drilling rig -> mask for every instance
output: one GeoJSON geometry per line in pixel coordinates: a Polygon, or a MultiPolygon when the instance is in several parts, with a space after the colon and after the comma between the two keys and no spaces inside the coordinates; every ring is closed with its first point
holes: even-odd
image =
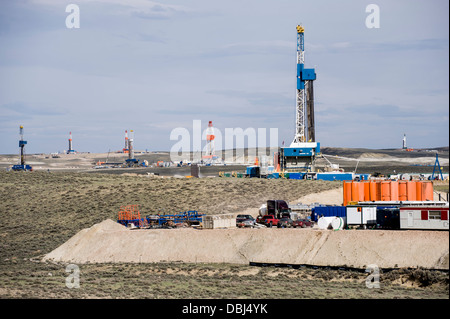
{"type": "Polygon", "coordinates": [[[314,105],[314,101],[313,82],[316,78],[315,69],[308,69],[304,67],[305,61],[304,34],[304,27],[301,25],[297,25],[297,83],[296,106],[296,132],[293,140],[289,147],[281,147],[279,156],[280,169],[285,172],[315,172],[315,160],[317,155],[320,154],[320,143],[315,142],[314,105]]]}
{"type": "Polygon", "coordinates": [[[24,150],[25,146],[27,143],[28,142],[23,139],[23,127],[21,124],[20,129],[20,138],[19,142],[20,152],[20,159],[19,163],[21,164],[14,165],[12,166],[12,170],[15,171],[32,171],[32,167],[29,165],[25,164],[25,152],[24,150]]]}
{"type": "Polygon", "coordinates": [[[76,152],[77,151],[73,150],[72,145],[72,134],[70,131],[69,136],[69,148],[67,152],[67,154],[75,154],[76,152]]]}
{"type": "Polygon", "coordinates": [[[204,163],[208,166],[214,164],[218,158],[218,157],[215,153],[215,138],[213,125],[211,120],[210,122],[209,120],[206,136],[207,143],[205,147],[206,149],[206,154],[202,156],[202,159],[204,163]]]}
{"type": "Polygon", "coordinates": [[[126,139],[128,142],[128,159],[126,159],[126,166],[131,167],[135,167],[139,165],[139,160],[135,158],[134,145],[134,131],[132,130],[130,130],[130,137],[126,139]]]}

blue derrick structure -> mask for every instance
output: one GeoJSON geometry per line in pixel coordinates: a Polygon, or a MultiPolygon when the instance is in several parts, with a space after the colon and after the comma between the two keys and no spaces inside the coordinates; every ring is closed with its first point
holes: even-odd
{"type": "Polygon", "coordinates": [[[280,167],[281,171],[292,172],[313,172],[315,169],[315,156],[320,153],[320,143],[315,142],[314,107],[313,81],[316,80],[316,73],[314,68],[305,68],[304,59],[305,48],[304,47],[304,29],[302,25],[297,25],[297,83],[296,116],[296,131],[294,139],[290,146],[280,148],[280,167]]]}
{"type": "Polygon", "coordinates": [[[29,165],[25,164],[25,154],[24,150],[25,146],[27,143],[28,142],[23,139],[23,126],[20,126],[20,137],[21,137],[19,141],[20,153],[20,164],[14,165],[13,165],[11,169],[14,171],[32,171],[32,167],[29,165]]]}

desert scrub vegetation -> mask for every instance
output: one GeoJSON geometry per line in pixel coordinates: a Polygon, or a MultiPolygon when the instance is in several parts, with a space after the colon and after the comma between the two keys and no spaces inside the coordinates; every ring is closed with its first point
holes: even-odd
{"type": "Polygon", "coordinates": [[[4,172],[0,173],[0,210],[4,216],[8,216],[0,226],[0,235],[6,233],[3,244],[5,248],[0,253],[0,258],[25,257],[33,257],[34,251],[41,250],[42,254],[53,250],[79,231],[107,219],[115,220],[121,205],[138,204],[142,215],[162,213],[177,213],[195,209],[202,213],[213,214],[234,212],[250,207],[258,207],[269,198],[293,200],[310,193],[340,187],[340,183],[320,181],[316,182],[309,181],[209,178],[199,179],[153,178],[107,174],[98,174],[36,171],[36,172],[4,172]],[[237,188],[240,192],[228,192],[237,188]]]}
{"type": "MultiPolygon", "coordinates": [[[[80,264],[80,289],[68,289],[65,285],[65,264],[39,262],[39,258],[61,245],[79,231],[107,219],[116,220],[120,205],[139,204],[142,214],[171,213],[193,210],[208,214],[236,212],[249,207],[258,207],[268,199],[275,198],[293,201],[306,194],[342,187],[340,182],[314,181],[242,179],[232,178],[179,179],[173,178],[153,178],[95,173],[37,172],[0,172],[0,212],[2,216],[0,227],[0,298],[330,298],[342,298],[349,296],[356,298],[388,298],[395,296],[402,298],[448,298],[448,280],[446,290],[441,278],[426,280],[431,284],[411,289],[397,285],[398,280],[386,278],[385,287],[375,293],[364,287],[364,278],[359,274],[342,273],[326,270],[257,268],[246,265],[165,263],[147,264],[80,264]]],[[[426,275],[418,273],[414,275],[425,282],[426,275]]]]}
{"type": "Polygon", "coordinates": [[[226,298],[277,299],[297,299],[324,298],[328,299],[401,298],[448,298],[448,286],[443,285],[444,275],[430,275],[436,277],[434,283],[426,287],[412,286],[402,286],[398,280],[398,275],[405,278],[423,276],[411,270],[402,270],[398,273],[382,274],[381,289],[368,289],[365,285],[366,273],[325,269],[316,270],[304,268],[296,269],[269,267],[260,268],[243,265],[162,263],[140,264],[115,263],[101,264],[80,264],[80,288],[66,288],[65,283],[67,275],[64,263],[44,263],[23,261],[19,267],[2,264],[0,268],[0,289],[2,298],[135,298],[170,299],[175,298],[192,299],[226,298]],[[344,279],[345,272],[352,273],[351,279],[344,279]]]}

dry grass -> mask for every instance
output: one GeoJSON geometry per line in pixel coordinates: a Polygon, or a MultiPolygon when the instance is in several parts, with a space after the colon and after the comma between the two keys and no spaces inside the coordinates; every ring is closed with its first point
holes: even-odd
{"type": "Polygon", "coordinates": [[[79,231],[109,218],[115,220],[120,206],[127,204],[139,204],[143,214],[160,213],[174,213],[193,209],[208,214],[239,211],[251,207],[258,207],[269,198],[293,201],[307,194],[340,187],[340,182],[224,178],[204,179],[175,179],[99,174],[29,172],[0,172],[0,210],[2,218],[0,229],[0,297],[5,298],[396,298],[448,298],[448,281],[439,274],[415,273],[391,274],[380,290],[366,289],[364,282],[365,274],[330,270],[261,268],[238,265],[216,264],[89,264],[80,266],[81,274],[81,286],[78,290],[65,287],[65,265],[31,261],[58,247],[79,231]],[[412,284],[405,288],[408,282],[412,284]]]}
{"type": "Polygon", "coordinates": [[[341,183],[321,181],[317,182],[309,181],[220,178],[191,179],[161,178],[100,174],[27,172],[0,172],[0,210],[4,217],[0,229],[0,236],[4,238],[0,258],[30,258],[40,253],[47,253],[66,241],[80,230],[107,219],[116,220],[120,205],[139,204],[141,215],[164,213],[177,213],[195,209],[201,213],[212,214],[235,212],[251,207],[258,207],[268,199],[272,198],[290,200],[295,200],[306,194],[339,187],[341,183]]]}
{"type": "Polygon", "coordinates": [[[400,270],[381,275],[380,288],[368,289],[365,284],[367,274],[348,270],[298,269],[268,267],[260,268],[240,265],[218,264],[180,264],[176,263],[138,264],[92,264],[80,265],[80,287],[70,289],[65,286],[66,274],[64,264],[50,264],[23,262],[20,270],[16,267],[6,269],[0,267],[0,277],[2,281],[0,293],[3,298],[103,298],[200,299],[236,299],[324,299],[421,298],[444,299],[448,298],[448,274],[422,271],[400,270]],[[430,283],[425,277],[433,277],[434,285],[430,283]]]}

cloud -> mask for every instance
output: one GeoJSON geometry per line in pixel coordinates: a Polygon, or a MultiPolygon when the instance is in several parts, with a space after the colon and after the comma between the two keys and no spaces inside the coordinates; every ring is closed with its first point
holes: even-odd
{"type": "Polygon", "coordinates": [[[332,53],[353,51],[351,52],[373,52],[377,53],[384,52],[392,53],[392,52],[415,51],[444,50],[448,50],[449,44],[448,39],[438,38],[427,38],[425,39],[394,41],[370,42],[338,42],[327,44],[308,43],[308,51],[319,53],[327,52],[332,53]]]}
{"type": "Polygon", "coordinates": [[[231,98],[235,98],[242,99],[248,102],[249,104],[257,106],[269,106],[274,107],[278,106],[295,105],[295,100],[292,96],[288,97],[280,93],[262,92],[248,92],[240,90],[207,90],[206,93],[219,95],[223,97],[231,98]]]}
{"type": "Polygon", "coordinates": [[[25,117],[30,118],[36,116],[57,116],[67,114],[63,112],[59,111],[52,108],[34,106],[21,102],[16,102],[10,103],[0,105],[0,112],[2,115],[2,119],[5,116],[14,116],[18,118],[22,118],[25,117]]]}
{"type": "Polygon", "coordinates": [[[117,37],[131,42],[138,41],[164,44],[167,40],[163,37],[159,35],[139,32],[137,33],[129,34],[121,33],[117,33],[116,35],[117,37]]]}
{"type": "Polygon", "coordinates": [[[289,54],[295,51],[295,43],[287,41],[260,41],[258,42],[248,42],[232,43],[224,45],[216,49],[209,51],[203,53],[202,56],[207,57],[217,57],[230,56],[253,55],[278,54],[289,54]]]}
{"type": "Polygon", "coordinates": [[[391,118],[406,117],[410,114],[406,110],[402,110],[399,106],[395,105],[385,104],[369,104],[365,105],[360,105],[348,107],[346,110],[347,113],[352,114],[357,114],[361,116],[371,116],[376,117],[391,118]]]}
{"type": "MultiPolygon", "coordinates": [[[[194,11],[185,6],[177,5],[165,4],[153,1],[141,0],[77,0],[76,3],[80,8],[86,4],[99,4],[107,6],[118,6],[122,7],[120,13],[124,13],[136,17],[146,19],[168,19],[179,13],[186,13],[194,11]],[[127,10],[123,10],[124,7],[127,10]]],[[[30,0],[30,2],[38,5],[57,6],[66,5],[75,1],[68,1],[65,4],[64,1],[46,0],[30,0]]]]}
{"type": "Polygon", "coordinates": [[[316,110],[317,114],[324,118],[328,116],[350,119],[369,119],[372,121],[377,120],[390,120],[401,121],[411,119],[417,119],[434,118],[438,113],[432,109],[429,108],[421,110],[416,108],[412,108],[407,106],[400,106],[392,104],[376,104],[365,104],[345,106],[341,106],[333,108],[328,108],[325,110],[316,110]]]}

